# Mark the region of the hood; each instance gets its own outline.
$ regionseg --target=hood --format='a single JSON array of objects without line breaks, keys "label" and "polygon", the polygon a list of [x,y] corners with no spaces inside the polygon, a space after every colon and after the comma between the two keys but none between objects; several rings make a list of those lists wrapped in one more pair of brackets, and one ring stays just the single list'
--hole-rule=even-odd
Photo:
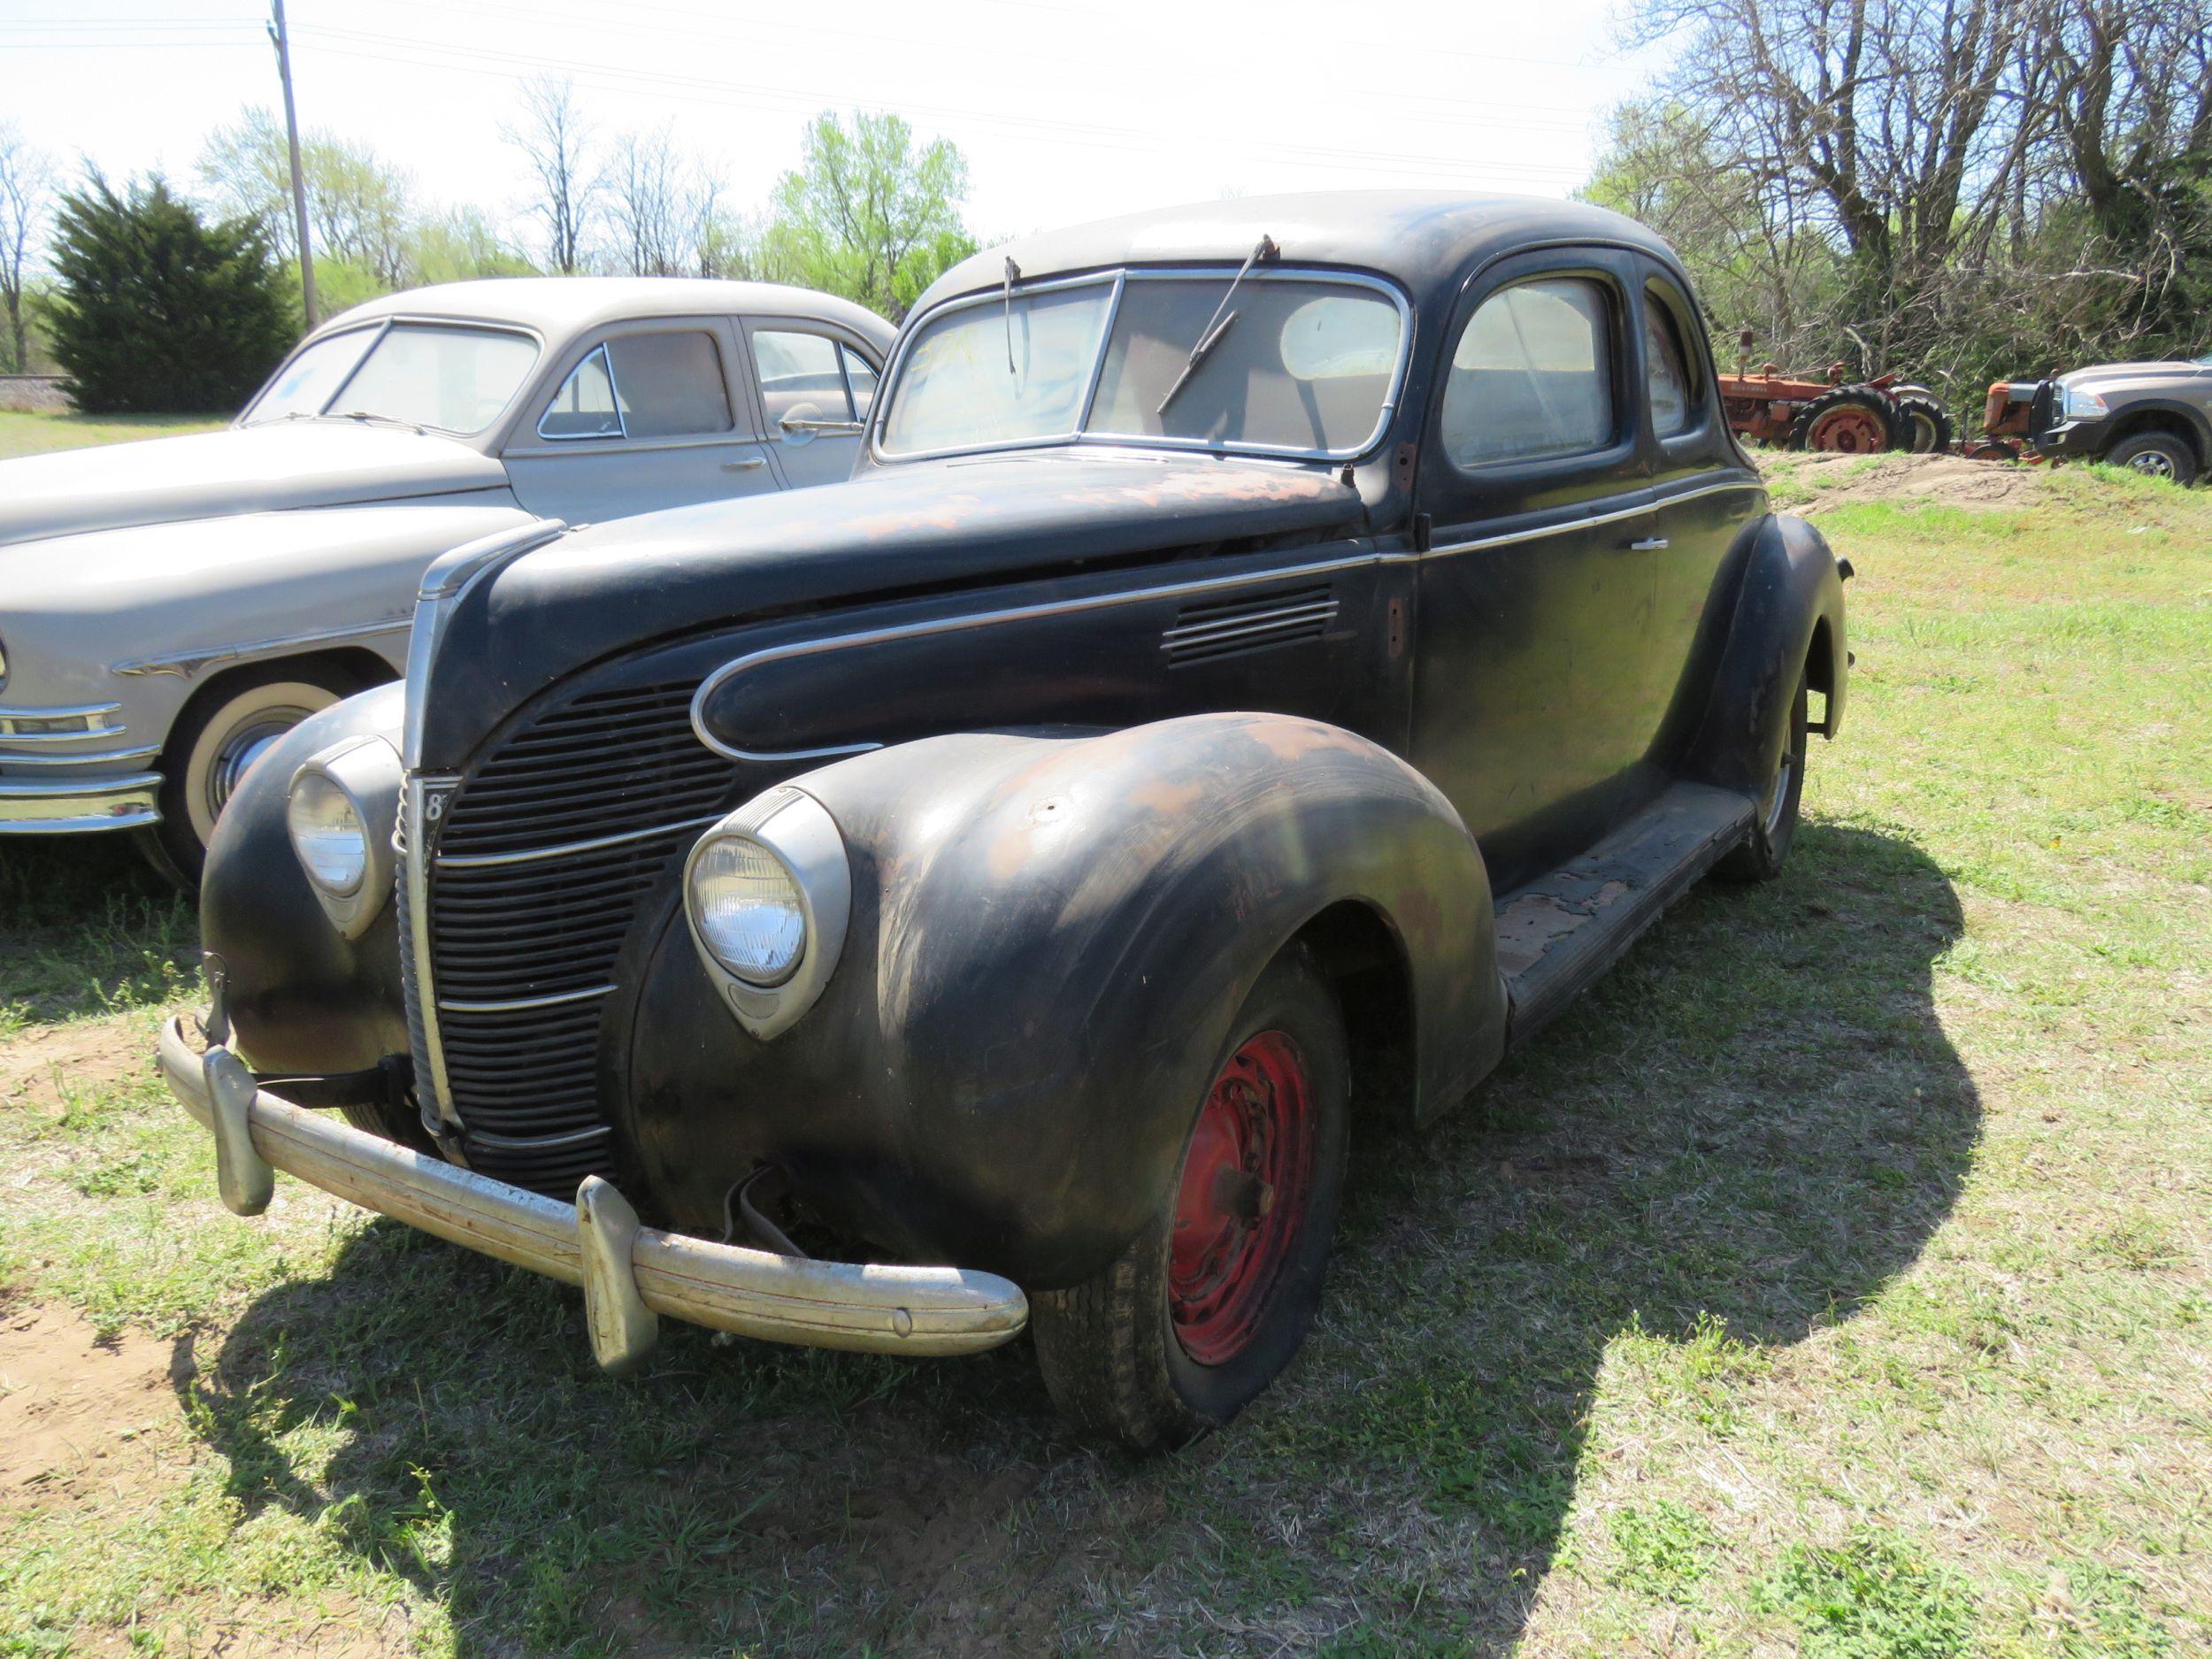
[{"label": "hood", "polygon": [[1228,542],[1363,534],[1367,517],[1359,492],[1333,471],[1246,460],[1072,448],[884,466],[838,485],[664,511],[580,529],[520,559],[471,594],[446,626],[426,714],[426,754],[465,755],[490,724],[532,693],[585,663],[667,638],[756,618],[1168,556],[1179,549]]},{"label": "hood", "polygon": [[2148,362],[2093,365],[2070,372],[2059,378],[2059,385],[2092,389],[2103,386],[2131,383],[2149,385],[2193,380],[2212,380],[2212,367],[2185,360],[2162,360]]},{"label": "hood", "polygon": [[342,505],[502,488],[507,483],[502,465],[451,437],[343,421],[314,420],[278,424],[81,449],[0,461],[0,545],[41,537],[256,511]]}]

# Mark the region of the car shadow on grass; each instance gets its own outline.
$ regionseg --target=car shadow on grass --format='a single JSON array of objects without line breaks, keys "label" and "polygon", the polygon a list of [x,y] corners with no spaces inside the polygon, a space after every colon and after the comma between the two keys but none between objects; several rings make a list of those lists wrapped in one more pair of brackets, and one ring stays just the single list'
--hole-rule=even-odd
[{"label": "car shadow on grass", "polygon": [[449,1609],[464,1652],[1509,1652],[1559,1547],[1605,1375],[1610,1440],[1721,1433],[1776,1351],[1841,1322],[1914,1261],[1957,1196],[1979,1131],[1978,1098],[1933,1008],[1932,971],[1963,928],[1956,897],[1933,862],[1895,832],[1808,824],[1785,879],[1756,890],[1709,885],[1683,903],[1585,1001],[1432,1132],[1370,1132],[1322,1319],[1301,1363],[1236,1425],[1175,1457],[1141,1465],[1073,1445],[1053,1419],[1024,1344],[971,1361],[908,1363],[726,1342],[672,1324],[642,1376],[605,1379],[584,1352],[578,1294],[379,1220],[351,1239],[330,1276],[260,1297],[183,1391],[245,1514],[284,1509]]},{"label": "car shadow on grass", "polygon": [[128,832],[0,841],[0,1007],[33,1024],[173,1002],[192,989],[198,957],[196,916],[192,901],[153,871]]}]

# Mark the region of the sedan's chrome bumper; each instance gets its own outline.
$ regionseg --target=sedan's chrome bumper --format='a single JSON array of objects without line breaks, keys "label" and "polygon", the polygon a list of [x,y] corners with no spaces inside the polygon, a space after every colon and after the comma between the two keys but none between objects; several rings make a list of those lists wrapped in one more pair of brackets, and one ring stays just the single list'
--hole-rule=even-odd
[{"label": "sedan's chrome bumper", "polygon": [[[94,778],[0,777],[0,835],[76,833],[144,827],[161,821],[157,795],[163,779],[157,772],[125,772],[119,775]],[[20,757],[0,757],[12,766]]]},{"label": "sedan's chrome bumper", "polygon": [[257,1087],[244,1064],[223,1046],[200,1050],[173,1018],[159,1037],[159,1064],[171,1088],[188,1110],[216,1134],[219,1181],[225,1204],[243,1216],[265,1208],[278,1169],[362,1206],[497,1258],[585,1287],[590,1340],[601,1364],[617,1370],[636,1362],[653,1346],[658,1314],[752,1337],[806,1345],[916,1356],[958,1355],[988,1349],[1012,1339],[1026,1323],[1027,1303],[1020,1288],[998,1276],[957,1269],[821,1263],[645,1228],[611,1184],[588,1177],[572,1205],[489,1179],[297,1106]]}]

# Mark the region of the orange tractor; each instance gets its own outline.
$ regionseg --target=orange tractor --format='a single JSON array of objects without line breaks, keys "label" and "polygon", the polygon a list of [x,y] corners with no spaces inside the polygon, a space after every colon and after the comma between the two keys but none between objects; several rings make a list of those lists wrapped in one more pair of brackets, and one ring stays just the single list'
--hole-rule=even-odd
[{"label": "orange tractor", "polygon": [[1953,441],[1953,422],[1939,397],[1925,387],[1902,383],[1896,374],[1845,384],[1846,364],[1831,364],[1823,381],[1785,376],[1774,364],[1718,377],[1726,418],[1736,434],[1762,444],[1846,453],[1870,453],[1893,450],[1923,453],[1949,450]]}]

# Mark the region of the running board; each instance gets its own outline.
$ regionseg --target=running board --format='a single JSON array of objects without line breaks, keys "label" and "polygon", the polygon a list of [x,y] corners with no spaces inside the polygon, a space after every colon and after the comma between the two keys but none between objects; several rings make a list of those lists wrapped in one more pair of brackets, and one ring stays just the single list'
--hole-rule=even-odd
[{"label": "running board", "polygon": [[1705,785],[1678,783],[1667,788],[1626,825],[1573,859],[1503,896],[1495,911],[1496,954],[1509,1002],[1509,1046],[1517,1046],[1558,1014],[1610,965],[1668,907],[1746,837],[1753,820],[1754,804],[1741,795]]}]

